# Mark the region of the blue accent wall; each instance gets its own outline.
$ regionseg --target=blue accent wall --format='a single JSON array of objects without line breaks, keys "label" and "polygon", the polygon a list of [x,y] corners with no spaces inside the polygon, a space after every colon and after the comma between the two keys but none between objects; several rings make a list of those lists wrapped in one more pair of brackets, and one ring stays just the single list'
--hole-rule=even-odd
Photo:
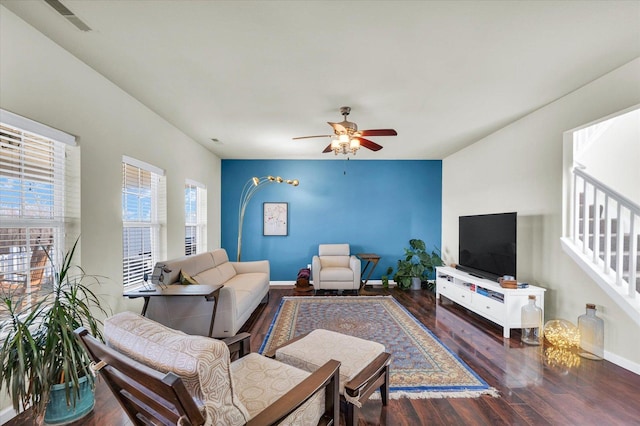
[{"label": "blue accent wall", "polygon": [[[437,160],[222,160],[222,226],[221,245],[226,249],[231,260],[236,260],[239,199],[244,185],[254,176],[261,177],[269,175],[280,176],[285,179],[299,179],[299,187],[283,184],[271,184],[261,187],[250,201],[246,209],[243,227],[242,261],[268,259],[270,263],[272,281],[295,281],[298,270],[311,263],[312,256],[317,253],[318,245],[324,243],[349,243],[353,254],[363,252],[380,254],[381,260],[371,278],[379,280],[389,266],[394,267],[412,238],[424,239],[428,249],[441,248],[442,176],[442,162]],[[263,236],[262,212],[263,202],[287,202],[289,211],[288,236]]]}]

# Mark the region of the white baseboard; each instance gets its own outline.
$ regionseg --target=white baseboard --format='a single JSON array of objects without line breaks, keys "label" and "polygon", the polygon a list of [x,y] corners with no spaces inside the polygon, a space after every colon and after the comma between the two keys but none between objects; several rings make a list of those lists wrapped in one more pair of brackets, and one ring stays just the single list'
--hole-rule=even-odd
[{"label": "white baseboard", "polygon": [[296,282],[297,281],[270,281],[270,287],[288,287],[295,286]]},{"label": "white baseboard", "polygon": [[640,376],[640,364],[634,362],[607,351],[605,351],[604,356],[605,359],[610,362],[630,371]]},{"label": "white baseboard", "polygon": [[[296,282],[297,281],[270,281],[270,287],[288,287],[295,286]],[[377,287],[381,287],[382,285],[382,281],[380,280],[369,280],[367,284],[373,286]],[[394,287],[396,284],[391,279],[389,282],[389,287]]]},{"label": "white baseboard", "polygon": [[8,407],[1,411],[0,412],[0,424],[4,425],[6,423],[15,417],[18,414],[13,409],[12,407]]}]

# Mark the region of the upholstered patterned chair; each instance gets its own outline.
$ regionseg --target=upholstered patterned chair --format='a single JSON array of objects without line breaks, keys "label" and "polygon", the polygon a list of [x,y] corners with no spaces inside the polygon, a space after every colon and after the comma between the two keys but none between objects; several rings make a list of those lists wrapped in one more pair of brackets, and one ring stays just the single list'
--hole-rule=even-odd
[{"label": "upholstered patterned chair", "polygon": [[312,263],[312,269],[313,285],[316,290],[357,290],[360,288],[361,266],[360,260],[354,255],[350,255],[350,249],[349,244],[319,244],[318,255],[313,256]]},{"label": "upholstered patterned chair", "polygon": [[[104,334],[107,345],[101,345],[160,373],[172,373],[178,376],[192,400],[186,405],[197,406],[202,417],[195,416],[195,421],[184,413],[180,424],[230,425],[261,424],[313,425],[332,420],[337,424],[339,420],[338,374],[339,362],[331,361],[323,366],[324,373],[316,375],[255,353],[249,353],[248,334],[230,338],[240,349],[239,358],[231,362],[229,347],[223,341],[206,337],[190,335],[171,329],[142,316],[129,312],[123,312],[105,320]],[[139,416],[150,417],[150,410],[129,409],[140,401],[150,401],[155,399],[138,386],[136,392],[114,388],[109,379],[113,366],[108,366],[105,374],[108,383],[135,424],[145,424],[135,419]],[[105,349],[101,351],[97,339],[88,339],[98,350],[88,347],[96,363],[103,360],[100,354],[108,354]],[[175,403],[167,412],[180,412]],[[110,358],[106,355],[105,363],[110,365]],[[135,380],[135,371],[130,376],[129,380]],[[151,391],[159,384],[148,386]],[[116,382],[123,382],[119,375]]]}]

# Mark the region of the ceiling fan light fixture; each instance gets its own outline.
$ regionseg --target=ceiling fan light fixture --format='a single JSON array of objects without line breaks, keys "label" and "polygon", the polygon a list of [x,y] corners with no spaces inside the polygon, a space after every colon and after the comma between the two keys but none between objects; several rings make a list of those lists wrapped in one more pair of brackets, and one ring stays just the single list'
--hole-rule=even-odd
[{"label": "ceiling fan light fixture", "polygon": [[293,140],[323,137],[331,137],[331,143],[321,152],[325,153],[334,152],[335,156],[340,153],[347,155],[351,154],[355,155],[360,148],[364,147],[372,151],[380,151],[383,147],[365,137],[372,136],[396,136],[397,132],[393,129],[375,129],[359,131],[356,123],[348,121],[347,118],[351,109],[350,107],[341,107],[340,111],[344,118],[342,122],[327,122],[333,129],[334,135],[326,135],[295,137]]}]

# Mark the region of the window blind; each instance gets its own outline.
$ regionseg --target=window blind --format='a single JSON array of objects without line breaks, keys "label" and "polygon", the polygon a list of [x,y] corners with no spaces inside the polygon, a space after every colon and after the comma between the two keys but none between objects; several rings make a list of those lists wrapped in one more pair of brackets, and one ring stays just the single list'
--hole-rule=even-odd
[{"label": "window blind", "polygon": [[[47,134],[61,137],[69,142],[72,137],[63,132],[0,109],[0,271],[0,286],[2,290],[26,295],[22,304],[34,303],[41,292],[51,290],[52,261],[57,264],[64,251],[74,242],[79,232],[79,151],[75,144],[61,142],[41,134]],[[38,135],[28,130],[37,129]],[[17,127],[17,123],[29,129]]]},{"label": "window blind", "polygon": [[125,287],[139,284],[143,282],[144,274],[151,274],[155,263],[159,260],[161,252],[161,229],[164,225],[166,206],[165,199],[164,172],[156,167],[128,157],[123,157],[122,172],[122,207],[123,229],[123,283]]},{"label": "window blind", "polygon": [[197,218],[198,216],[197,228],[198,232],[197,247],[198,254],[207,251],[207,189],[203,186],[198,188],[198,211]]},{"label": "window blind", "polygon": [[190,255],[206,251],[206,237],[207,195],[206,187],[202,184],[187,179],[185,186],[185,255]]}]

